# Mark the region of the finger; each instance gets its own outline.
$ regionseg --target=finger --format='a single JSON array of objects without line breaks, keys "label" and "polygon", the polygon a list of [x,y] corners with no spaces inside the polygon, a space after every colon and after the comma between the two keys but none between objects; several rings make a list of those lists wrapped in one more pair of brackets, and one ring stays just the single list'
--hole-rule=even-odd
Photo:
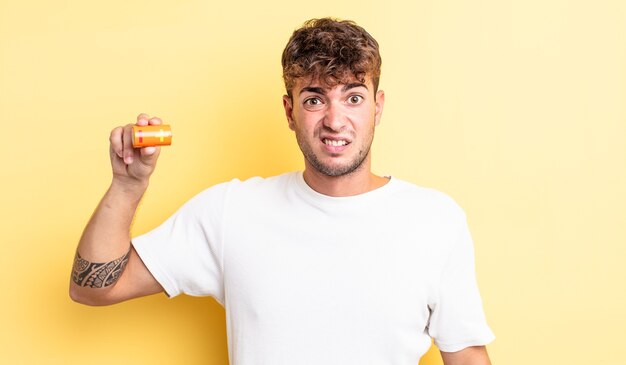
[{"label": "finger", "polygon": [[142,113],[137,117],[137,125],[144,126],[149,124],[149,120],[150,118],[148,114]]},{"label": "finger", "polygon": [[134,150],[132,144],[132,124],[129,124],[124,127],[123,134],[123,157],[124,161],[127,165],[132,164],[133,160]]},{"label": "finger", "polygon": [[119,126],[118,126],[111,131],[109,141],[110,139],[110,145],[112,150],[118,157],[123,158],[123,148],[122,139],[123,127]]},{"label": "finger", "polygon": [[157,117],[154,117],[149,119],[149,124],[152,125],[160,125],[162,124],[162,120],[161,119]]}]

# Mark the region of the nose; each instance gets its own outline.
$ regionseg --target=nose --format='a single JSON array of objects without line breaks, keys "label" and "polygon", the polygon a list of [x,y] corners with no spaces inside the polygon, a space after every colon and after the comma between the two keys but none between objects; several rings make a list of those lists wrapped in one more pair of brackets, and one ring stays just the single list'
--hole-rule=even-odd
[{"label": "nose", "polygon": [[342,110],[340,105],[333,102],[329,102],[325,111],[324,118],[324,126],[334,131],[339,132],[346,125],[347,121],[345,114]]}]

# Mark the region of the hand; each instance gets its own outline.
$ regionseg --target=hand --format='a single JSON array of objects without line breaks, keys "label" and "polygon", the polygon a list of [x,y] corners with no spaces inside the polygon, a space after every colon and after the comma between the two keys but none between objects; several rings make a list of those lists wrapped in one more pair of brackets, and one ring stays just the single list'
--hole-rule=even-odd
[{"label": "hand", "polygon": [[[129,125],[117,127],[111,131],[110,138],[110,155],[113,173],[113,180],[134,185],[137,184],[147,186],[149,178],[155,168],[160,151],[160,147],[147,147],[135,149],[132,144],[132,130],[133,124],[127,124]],[[162,125],[162,120],[157,117],[150,118],[148,114],[143,113],[138,116],[136,125],[142,126],[151,125]]]}]

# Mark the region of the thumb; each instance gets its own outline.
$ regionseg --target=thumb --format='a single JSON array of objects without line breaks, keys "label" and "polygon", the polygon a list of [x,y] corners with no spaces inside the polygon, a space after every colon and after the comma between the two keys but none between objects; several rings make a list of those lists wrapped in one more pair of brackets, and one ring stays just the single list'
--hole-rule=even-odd
[{"label": "thumb", "polygon": [[143,162],[150,165],[154,165],[160,153],[160,147],[156,147],[150,146],[152,147],[145,147],[140,149],[140,157],[142,161]]}]

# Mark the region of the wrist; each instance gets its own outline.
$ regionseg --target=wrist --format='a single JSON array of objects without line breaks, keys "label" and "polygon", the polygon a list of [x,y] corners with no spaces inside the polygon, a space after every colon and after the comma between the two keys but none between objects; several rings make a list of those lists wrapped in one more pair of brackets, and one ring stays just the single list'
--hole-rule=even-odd
[{"label": "wrist", "polygon": [[141,198],[147,189],[148,185],[148,180],[138,180],[130,178],[117,177],[113,177],[110,189],[112,192],[119,193],[126,195],[137,196],[135,197]]}]

